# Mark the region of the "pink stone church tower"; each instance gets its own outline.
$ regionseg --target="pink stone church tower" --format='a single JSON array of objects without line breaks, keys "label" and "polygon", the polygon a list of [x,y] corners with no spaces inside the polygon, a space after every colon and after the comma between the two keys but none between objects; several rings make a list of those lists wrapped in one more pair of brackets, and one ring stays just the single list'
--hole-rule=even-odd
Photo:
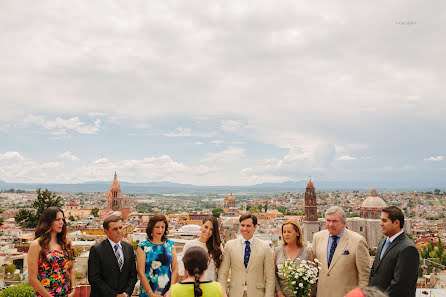
[{"label": "pink stone church tower", "polygon": [[107,196],[107,209],[115,211],[121,211],[121,199],[122,197],[120,185],[119,185],[117,177],[117,173],[115,171],[113,182],[109,189],[109,192]]}]

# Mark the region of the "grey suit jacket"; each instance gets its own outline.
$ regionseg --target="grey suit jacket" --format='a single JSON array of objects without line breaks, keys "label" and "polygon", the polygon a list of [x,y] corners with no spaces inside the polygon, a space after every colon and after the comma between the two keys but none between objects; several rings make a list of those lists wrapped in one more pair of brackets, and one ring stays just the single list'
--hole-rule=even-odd
[{"label": "grey suit jacket", "polygon": [[383,290],[390,297],[415,297],[416,285],[418,276],[419,256],[418,250],[412,240],[407,237],[403,231],[387,248],[381,260],[380,259],[381,251],[387,238],[382,239],[378,245],[374,262],[371,271],[369,279],[369,286],[376,286]]}]

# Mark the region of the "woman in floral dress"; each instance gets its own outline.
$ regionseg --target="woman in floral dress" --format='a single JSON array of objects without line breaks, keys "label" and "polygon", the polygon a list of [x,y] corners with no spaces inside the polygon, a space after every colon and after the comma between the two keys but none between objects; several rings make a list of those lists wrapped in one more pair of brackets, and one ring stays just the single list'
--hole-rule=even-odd
[{"label": "woman in floral dress", "polygon": [[31,243],[28,254],[28,272],[29,282],[34,289],[37,297],[70,297],[74,296],[75,277],[75,270],[73,266],[74,255],[74,251],[69,240],[66,235],[66,224],[63,211],[57,207],[50,207],[43,212],[35,232],[35,240]]},{"label": "woman in floral dress", "polygon": [[147,240],[143,241],[138,244],[136,260],[137,260],[137,270],[141,285],[139,297],[159,297],[164,296],[169,289],[171,285],[176,284],[178,268],[176,251],[173,241],[167,239],[168,227],[167,219],[164,215],[158,214],[150,218],[146,230],[148,236]]}]

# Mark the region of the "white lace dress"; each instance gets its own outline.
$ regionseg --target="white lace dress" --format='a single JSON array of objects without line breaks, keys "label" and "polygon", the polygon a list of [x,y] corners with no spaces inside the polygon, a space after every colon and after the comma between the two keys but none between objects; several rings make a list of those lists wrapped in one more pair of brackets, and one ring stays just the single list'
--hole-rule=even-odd
[{"label": "white lace dress", "polygon": [[[214,261],[212,258],[205,273],[204,277],[206,280],[213,281],[217,281],[217,273]],[[197,238],[192,240],[188,241],[185,245],[183,249],[183,258],[185,253],[189,248],[194,246],[198,246],[202,248],[208,253],[208,250],[205,243],[200,242]],[[180,277],[185,275],[185,270],[184,266],[183,261],[179,261],[179,273]]]}]

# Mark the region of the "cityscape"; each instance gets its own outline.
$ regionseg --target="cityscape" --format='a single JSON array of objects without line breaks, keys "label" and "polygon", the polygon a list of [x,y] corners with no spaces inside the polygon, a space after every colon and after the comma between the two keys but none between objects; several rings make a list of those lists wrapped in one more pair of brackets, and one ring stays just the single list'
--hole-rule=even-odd
[{"label": "cityscape", "polygon": [[[30,243],[34,238],[34,230],[26,226],[26,220],[20,220],[20,211],[26,210],[33,211],[33,205],[38,195],[45,196],[45,192],[60,198],[68,226],[68,235],[76,251],[75,268],[78,288],[76,296],[85,296],[89,291],[87,276],[87,264],[89,248],[105,238],[101,222],[107,217],[114,214],[123,217],[125,239],[135,247],[146,238],[145,228],[150,217],[157,213],[164,213],[169,219],[169,238],[175,242],[179,259],[182,255],[182,248],[186,242],[199,236],[202,219],[212,215],[218,217],[221,225],[221,237],[224,242],[234,239],[239,235],[239,215],[248,212],[257,215],[260,223],[255,235],[268,242],[272,249],[281,245],[282,236],[281,226],[287,219],[295,219],[303,226],[304,242],[311,246],[313,234],[325,228],[324,212],[331,206],[337,205],[343,208],[347,215],[347,228],[361,234],[368,242],[370,255],[374,256],[378,242],[383,236],[381,232],[379,215],[384,207],[391,205],[399,206],[406,214],[405,232],[411,236],[423,257],[420,266],[418,288],[446,288],[446,254],[434,252],[446,241],[445,192],[437,188],[427,192],[380,192],[373,188],[369,193],[356,191],[348,192],[322,192],[317,190],[317,183],[309,180],[305,189],[298,189],[294,192],[271,194],[242,194],[238,197],[235,193],[199,195],[157,195],[126,193],[122,191],[116,171],[107,192],[81,193],[52,193],[48,190],[28,191],[17,189],[3,190],[0,194],[1,207],[0,222],[0,264],[2,268],[0,281],[3,288],[21,283],[27,280],[27,253]],[[139,285],[137,284],[134,294],[137,294]],[[434,255],[425,252],[430,250]]]}]

